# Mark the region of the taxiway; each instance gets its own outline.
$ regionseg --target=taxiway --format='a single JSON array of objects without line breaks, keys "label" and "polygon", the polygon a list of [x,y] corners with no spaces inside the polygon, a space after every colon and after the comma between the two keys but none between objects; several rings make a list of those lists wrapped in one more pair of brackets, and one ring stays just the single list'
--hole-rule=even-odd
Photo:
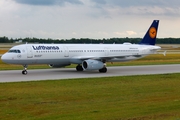
[{"label": "taxiway", "polygon": [[158,74],[176,73],[180,73],[180,65],[178,64],[174,64],[176,65],[154,65],[136,66],[127,66],[111,67],[107,67],[108,69],[107,73],[100,73],[97,71],[88,71],[78,72],[74,69],[76,68],[68,68],[50,69],[44,69],[28,70],[28,74],[27,75],[23,75],[21,74],[21,70],[14,70],[4,71],[0,71],[0,82],[14,82],[29,81],[48,80],[54,80],[78,78],[85,78],[100,77],[119,76],[138,75]]}]

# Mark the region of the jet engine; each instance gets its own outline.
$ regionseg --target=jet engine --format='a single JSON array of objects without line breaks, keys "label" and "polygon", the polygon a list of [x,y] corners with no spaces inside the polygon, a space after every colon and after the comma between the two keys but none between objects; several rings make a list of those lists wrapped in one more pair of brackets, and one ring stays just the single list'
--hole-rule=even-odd
[{"label": "jet engine", "polygon": [[100,61],[96,60],[92,60],[88,59],[90,60],[85,60],[82,62],[82,66],[84,70],[98,70],[103,68],[104,67],[104,63]]},{"label": "jet engine", "polygon": [[59,68],[71,65],[69,64],[49,64],[50,67],[55,68]]}]

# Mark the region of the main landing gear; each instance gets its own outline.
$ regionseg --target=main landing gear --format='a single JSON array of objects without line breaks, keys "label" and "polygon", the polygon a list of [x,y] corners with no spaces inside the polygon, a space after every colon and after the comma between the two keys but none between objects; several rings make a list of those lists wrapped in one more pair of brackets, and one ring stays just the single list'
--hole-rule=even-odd
[{"label": "main landing gear", "polygon": [[22,74],[25,75],[28,73],[27,70],[27,65],[23,65],[24,69],[23,68]]},{"label": "main landing gear", "polygon": [[78,64],[76,67],[76,70],[79,71],[83,71],[82,65]]},{"label": "main landing gear", "polygon": [[106,73],[107,72],[107,68],[105,67],[101,69],[99,69],[100,74],[101,73]]},{"label": "main landing gear", "polygon": [[104,63],[104,67],[101,69],[99,69],[99,72],[102,73],[106,73],[107,71],[106,65],[106,61],[105,60],[101,61]]},{"label": "main landing gear", "polygon": [[[100,69],[99,70],[100,73],[106,73],[107,72],[106,63],[104,63],[104,67]],[[76,67],[76,70],[79,71],[83,71],[84,70],[82,66],[83,65],[78,64]]]}]

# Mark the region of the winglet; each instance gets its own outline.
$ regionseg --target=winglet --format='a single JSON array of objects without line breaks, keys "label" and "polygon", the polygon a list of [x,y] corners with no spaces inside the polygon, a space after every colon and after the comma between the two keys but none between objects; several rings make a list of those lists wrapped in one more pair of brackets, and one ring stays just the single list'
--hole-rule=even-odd
[{"label": "winglet", "polygon": [[164,50],[163,55],[166,56],[166,51],[165,52]]},{"label": "winglet", "polygon": [[155,45],[156,41],[157,32],[158,30],[159,20],[154,20],[150,27],[146,33],[144,37],[140,43],[139,44],[151,45]]}]

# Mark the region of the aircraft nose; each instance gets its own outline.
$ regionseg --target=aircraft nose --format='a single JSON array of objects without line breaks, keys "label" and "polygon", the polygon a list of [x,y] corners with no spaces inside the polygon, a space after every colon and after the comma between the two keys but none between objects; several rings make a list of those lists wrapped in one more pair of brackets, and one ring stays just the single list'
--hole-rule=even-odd
[{"label": "aircraft nose", "polygon": [[6,53],[2,55],[1,60],[5,63],[11,64],[15,64],[19,63],[19,59],[17,59],[16,55],[7,53]]},{"label": "aircraft nose", "polygon": [[7,63],[8,58],[7,54],[4,54],[1,56],[1,60],[6,63]]}]

